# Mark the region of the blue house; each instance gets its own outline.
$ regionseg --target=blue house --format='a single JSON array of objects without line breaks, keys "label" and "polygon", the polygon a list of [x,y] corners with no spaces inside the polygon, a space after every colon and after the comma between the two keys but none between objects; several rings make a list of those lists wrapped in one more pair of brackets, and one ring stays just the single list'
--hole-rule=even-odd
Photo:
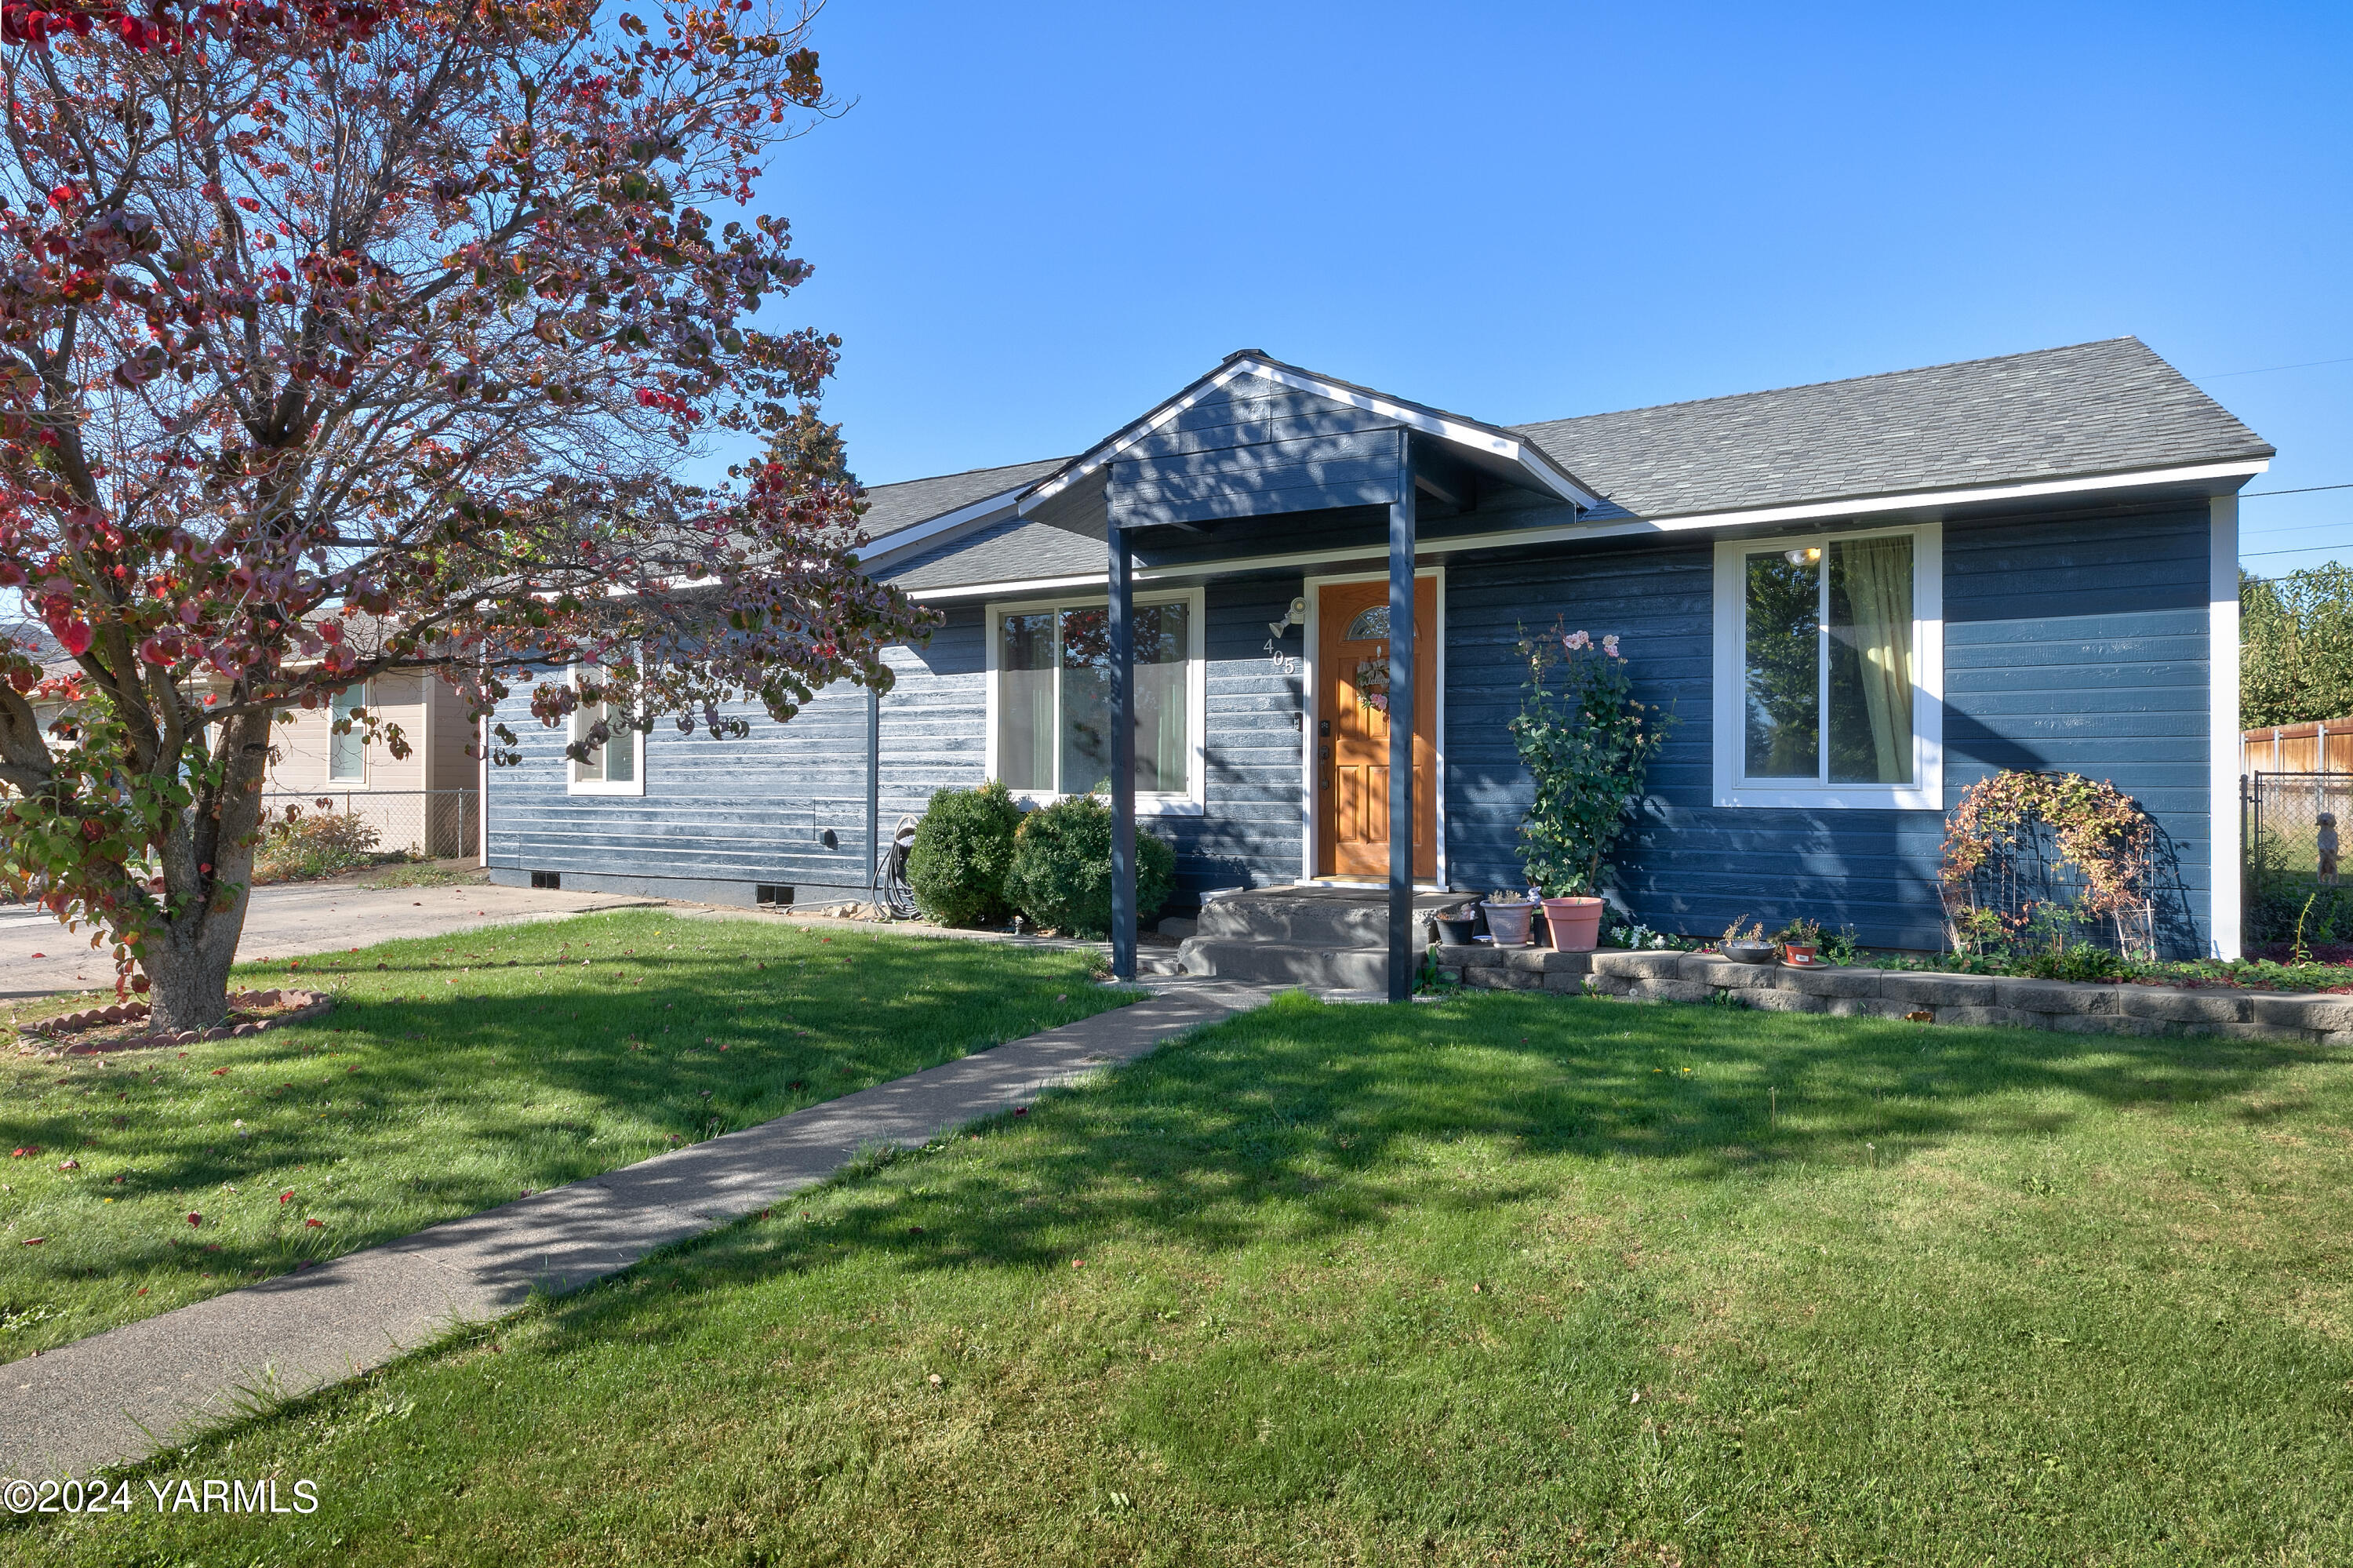
[{"label": "blue house", "polygon": [[1936,879],[1947,804],[1968,784],[2002,768],[2072,770],[2115,782],[2155,818],[2164,846],[2158,938],[2174,955],[2238,952],[2237,493],[2274,450],[2134,338],[1808,386],[1507,428],[1240,351],[1082,454],[875,488],[868,566],[946,618],[927,645],[893,649],[894,690],[831,689],[784,727],[755,714],[748,739],[650,734],[580,767],[514,703],[524,761],[488,773],[486,854],[493,878],[747,904],[861,897],[880,833],[941,788],[998,779],[1035,801],[1108,783],[1177,849],[1181,907],[1216,890],[1359,882],[1401,914],[1413,891],[1519,885],[1516,836],[1529,791],[1504,726],[1522,699],[1521,638],[1556,628],[1617,636],[1642,694],[1678,718],[1618,863],[1611,899],[1655,929],[1711,934],[1734,916],[1810,914],[1876,945],[1935,949],[1943,940]]}]

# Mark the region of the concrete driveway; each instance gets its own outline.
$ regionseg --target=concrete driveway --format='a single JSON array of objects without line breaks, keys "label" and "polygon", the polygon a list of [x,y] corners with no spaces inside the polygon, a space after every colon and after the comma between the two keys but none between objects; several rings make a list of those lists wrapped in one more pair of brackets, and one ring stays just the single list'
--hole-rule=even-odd
[{"label": "concrete driveway", "polygon": [[[401,938],[431,937],[492,925],[659,902],[623,895],[522,889],[484,884],[370,890],[353,881],[271,885],[255,890],[243,928],[239,958],[249,960],[343,949]],[[0,999],[19,999],[111,986],[113,967],[102,952],[89,948],[90,931],[73,934],[38,906],[0,906]]]}]

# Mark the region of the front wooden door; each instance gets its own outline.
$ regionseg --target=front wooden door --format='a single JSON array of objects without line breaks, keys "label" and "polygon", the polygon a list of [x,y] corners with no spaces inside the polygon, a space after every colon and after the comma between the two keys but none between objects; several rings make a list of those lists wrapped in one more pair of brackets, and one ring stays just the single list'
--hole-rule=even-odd
[{"label": "front wooden door", "polygon": [[[1388,677],[1388,581],[1324,586],[1318,600],[1318,733],[1315,738],[1319,868],[1324,874],[1388,876],[1390,853],[1389,790],[1390,730],[1386,703]],[[1419,577],[1415,592],[1412,874],[1421,881],[1435,877],[1435,580]]]}]

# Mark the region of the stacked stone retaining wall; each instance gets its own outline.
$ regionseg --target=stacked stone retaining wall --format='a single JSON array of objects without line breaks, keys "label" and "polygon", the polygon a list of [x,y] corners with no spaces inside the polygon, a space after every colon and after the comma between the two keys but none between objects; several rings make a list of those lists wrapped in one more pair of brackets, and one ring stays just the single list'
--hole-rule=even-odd
[{"label": "stacked stone retaining wall", "polygon": [[2191,989],[2135,984],[2102,984],[1838,967],[1802,970],[1780,965],[1744,965],[1713,956],[1662,951],[1556,952],[1549,949],[1440,946],[1437,950],[1440,975],[1472,988],[1603,995],[1635,1001],[1705,1002],[1725,992],[1758,1010],[2132,1035],[2200,1034],[2353,1046],[2353,995],[2274,993],[2220,987]]}]

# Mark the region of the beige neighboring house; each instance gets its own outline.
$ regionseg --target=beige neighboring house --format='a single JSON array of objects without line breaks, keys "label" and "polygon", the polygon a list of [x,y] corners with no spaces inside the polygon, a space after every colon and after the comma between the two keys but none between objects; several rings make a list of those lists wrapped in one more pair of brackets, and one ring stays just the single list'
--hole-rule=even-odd
[{"label": "beige neighboring house", "polygon": [[[348,689],[334,698],[332,708],[287,710],[275,728],[274,758],[267,778],[265,804],[275,810],[292,805],[354,813],[378,832],[379,848],[438,857],[478,857],[480,851],[480,764],[467,753],[477,734],[458,696],[443,682],[422,673],[383,677]],[[410,750],[406,758],[395,758],[381,730],[371,739],[360,726],[341,736],[332,732],[333,722],[362,707],[386,727],[397,726]]]},{"label": "beige neighboring house", "polygon": [[[275,814],[298,804],[306,814],[322,810],[356,814],[377,832],[379,849],[444,858],[480,859],[481,849],[481,765],[467,753],[478,732],[456,694],[442,682],[421,673],[392,676],[346,689],[329,708],[285,710],[274,730],[274,756],[265,781],[265,805]],[[0,628],[32,647],[47,674],[71,674],[78,667],[37,622],[0,623]],[[372,741],[360,728],[341,736],[332,734],[332,722],[363,705],[386,726],[397,726],[411,752],[396,758],[380,732]],[[43,701],[34,705],[45,727],[65,711],[61,702]],[[364,638],[375,629],[360,620],[353,634]]]}]

